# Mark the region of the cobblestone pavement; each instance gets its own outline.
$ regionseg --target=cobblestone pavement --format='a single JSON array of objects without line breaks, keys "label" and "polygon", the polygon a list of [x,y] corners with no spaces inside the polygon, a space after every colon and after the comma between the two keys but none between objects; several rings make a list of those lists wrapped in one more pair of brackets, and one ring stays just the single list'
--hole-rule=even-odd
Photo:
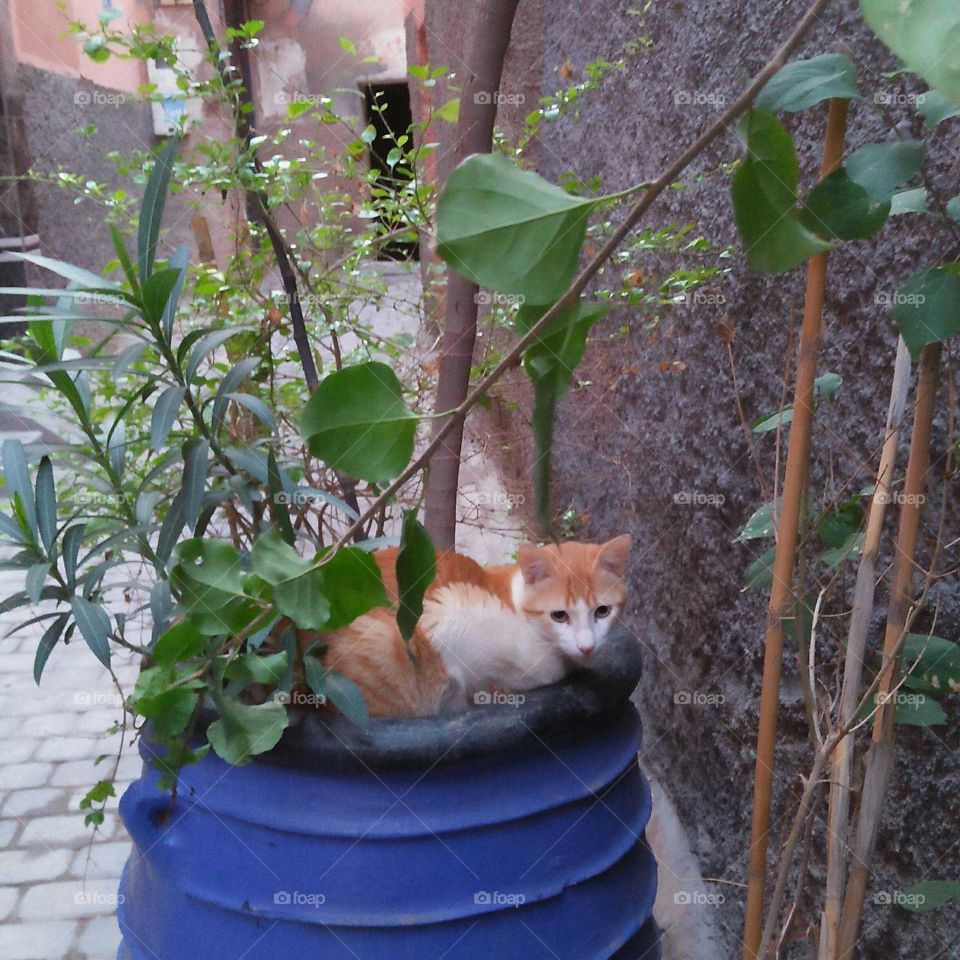
[{"label": "cobblestone pavement", "polygon": [[[116,924],[117,884],[130,844],[117,813],[117,798],[108,801],[105,823],[95,832],[85,825],[78,803],[87,790],[113,768],[110,758],[94,766],[97,756],[116,753],[120,736],[107,733],[121,718],[120,697],[108,674],[80,639],[53,650],[38,688],[33,679],[34,654],[45,624],[39,623],[0,641],[0,959],[5,960],[114,960],[120,936]],[[128,747],[118,769],[117,794],[139,774],[139,760]],[[0,599],[23,589],[22,572],[3,570],[0,574]],[[0,637],[28,617],[28,606],[0,615]],[[135,662],[115,662],[115,671],[125,691],[131,689],[137,671]],[[10,422],[0,420],[0,436],[19,436],[25,444],[37,438],[28,431],[9,430]]]}]

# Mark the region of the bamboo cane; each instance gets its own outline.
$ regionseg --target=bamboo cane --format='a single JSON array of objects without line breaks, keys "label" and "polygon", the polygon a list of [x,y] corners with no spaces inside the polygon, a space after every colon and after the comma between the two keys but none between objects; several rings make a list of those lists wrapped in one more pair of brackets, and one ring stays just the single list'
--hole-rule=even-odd
[{"label": "bamboo cane", "polygon": [[895,702],[891,702],[890,692],[898,683],[899,657],[896,653],[906,626],[912,595],[911,590],[920,516],[929,466],[932,425],[941,353],[941,343],[926,345],[921,355],[918,376],[914,420],[896,543],[893,576],[884,640],[883,656],[871,744],[866,759],[866,770],[848,881],[839,927],[837,956],[843,960],[852,958],[861,920],[863,904],[886,792],[893,766]]},{"label": "bamboo cane", "polygon": [[[784,640],[783,620],[789,611],[804,485],[810,448],[816,363],[820,340],[828,253],[824,252],[812,257],[808,263],[805,305],[798,349],[797,374],[780,518],[778,526],[772,585],[766,620],[766,633],[756,757],[750,856],[744,934],[743,960],[756,960],[762,936],[767,854]],[[846,100],[833,99],[829,105],[821,178],[836,170],[841,162],[848,104]]]},{"label": "bamboo cane", "polygon": [[[876,581],[876,562],[891,485],[909,384],[910,358],[905,342],[899,337],[884,437],[876,478],[875,491],[869,508],[863,550],[858,569],[847,641],[838,722],[840,729],[850,724],[858,705],[869,624],[874,604]],[[832,761],[827,829],[827,872],[819,960],[835,960],[846,869],[845,849],[849,814],[850,788],[854,740],[849,734],[838,742]]]}]

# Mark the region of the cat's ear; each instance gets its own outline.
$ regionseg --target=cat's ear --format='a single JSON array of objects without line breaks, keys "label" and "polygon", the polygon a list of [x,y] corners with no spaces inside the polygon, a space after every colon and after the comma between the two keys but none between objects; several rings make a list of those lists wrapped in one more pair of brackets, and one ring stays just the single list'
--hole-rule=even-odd
[{"label": "cat's ear", "polygon": [[595,563],[595,567],[622,578],[625,574],[631,546],[631,539],[629,535],[621,535],[601,545],[598,551]]},{"label": "cat's ear", "polygon": [[518,549],[518,562],[525,583],[532,585],[547,579],[553,574],[553,567],[546,552],[529,542],[521,543]]}]

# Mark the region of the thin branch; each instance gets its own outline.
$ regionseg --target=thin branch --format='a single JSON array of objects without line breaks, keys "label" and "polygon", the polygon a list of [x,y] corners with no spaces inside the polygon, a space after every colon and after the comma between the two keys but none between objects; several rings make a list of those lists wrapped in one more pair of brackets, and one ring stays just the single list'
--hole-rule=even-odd
[{"label": "thin branch", "polygon": [[495,367],[483,378],[449,417],[424,450],[380,495],[338,541],[338,547],[344,543],[398,493],[404,484],[428,464],[448,434],[462,423],[466,415],[508,371],[515,366],[525,350],[540,337],[561,312],[576,302],[581,293],[657,199],[703,151],[735,121],[749,109],[754,99],[765,84],[784,64],[812,27],[831,0],[815,0],[797,23],[791,33],[743,92],[705,132],[699,137],[655,180],[649,184],[639,199],[598,252],[571,284],[567,291],[513,346]]}]

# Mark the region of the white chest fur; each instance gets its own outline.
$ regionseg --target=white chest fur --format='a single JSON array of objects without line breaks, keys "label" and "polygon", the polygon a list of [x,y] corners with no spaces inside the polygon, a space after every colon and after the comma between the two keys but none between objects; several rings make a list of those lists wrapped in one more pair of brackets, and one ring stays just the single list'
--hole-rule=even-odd
[{"label": "white chest fur", "polygon": [[446,702],[448,709],[461,709],[475,700],[476,695],[505,689],[513,691],[525,690],[560,679],[566,673],[562,654],[537,631],[522,615],[482,588],[469,584],[452,584],[438,590],[425,605],[421,625],[442,657],[452,683],[451,695]]}]

